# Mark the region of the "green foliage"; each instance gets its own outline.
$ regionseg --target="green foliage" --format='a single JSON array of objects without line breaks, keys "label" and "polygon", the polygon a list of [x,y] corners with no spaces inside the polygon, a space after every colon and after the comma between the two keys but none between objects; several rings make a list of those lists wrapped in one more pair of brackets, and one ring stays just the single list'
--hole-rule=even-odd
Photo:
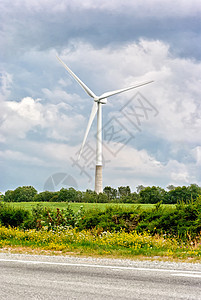
[{"label": "green foliage", "polygon": [[4,195],[2,195],[1,191],[0,193],[0,202],[4,201]]},{"label": "green foliage", "polygon": [[200,195],[201,195],[201,189],[198,185],[194,184],[191,184],[191,185],[187,187],[186,186],[180,187],[175,187],[174,189],[172,185],[171,188],[168,193],[167,192],[165,196],[163,199],[163,203],[174,204],[175,204],[180,201],[184,201],[186,203],[192,199],[196,200],[195,199]]},{"label": "green foliage", "polygon": [[103,193],[99,193],[97,196],[97,203],[108,203],[108,200],[107,195],[106,195]]},{"label": "green foliage", "polygon": [[38,202],[48,202],[52,201],[51,202],[57,199],[58,197],[58,193],[56,192],[45,191],[40,193],[39,193],[35,195],[33,201]]},{"label": "green foliage", "polygon": [[86,192],[83,192],[83,194],[82,198],[83,202],[90,203],[97,203],[97,200],[98,196],[96,192],[91,190],[86,190]]},{"label": "green foliage", "polygon": [[117,198],[117,191],[116,189],[109,186],[107,186],[103,189],[103,193],[107,195],[108,201],[109,202],[110,202]]},{"label": "green foliage", "polygon": [[32,209],[32,217],[31,221],[26,223],[26,229],[31,228],[35,228],[39,230],[45,227],[49,229],[54,229],[59,226],[69,227],[70,226],[74,228],[74,227],[78,226],[80,221],[83,217],[84,213],[84,209],[81,205],[80,209],[76,212],[71,208],[69,204],[67,204],[66,209],[61,210],[57,207],[56,211],[42,206],[41,204],[37,204],[37,206],[33,208]]},{"label": "green foliage", "polygon": [[23,227],[23,224],[29,220],[30,216],[30,212],[22,208],[15,208],[5,203],[0,203],[0,224],[7,227],[9,226],[14,227],[19,227],[19,226]]},{"label": "green foliage", "polygon": [[44,207],[41,203],[32,208],[31,214],[23,208],[15,208],[9,204],[5,203],[0,203],[0,224],[7,226],[20,226],[25,229],[34,228],[38,230],[45,228],[49,230],[57,228],[59,226],[63,228],[71,227],[76,228],[79,230],[97,229],[101,231],[120,231],[131,232],[134,230],[139,233],[148,232],[152,235],[159,234],[166,234],[172,236],[177,236],[183,239],[195,238],[201,234],[201,195],[195,200],[191,199],[187,204],[182,201],[174,207],[169,208],[163,205],[161,201],[154,205],[154,207],[148,209],[144,209],[140,206],[115,206],[109,205],[103,210],[95,208],[85,211],[81,205],[80,209],[77,212],[71,208],[71,204],[67,203],[65,209],[52,209]]},{"label": "green foliage", "polygon": [[125,187],[123,186],[119,187],[118,186],[118,191],[119,197],[126,197],[130,195],[131,193],[130,187],[128,186]]},{"label": "green foliage", "polygon": [[158,233],[168,234],[172,236],[179,236],[185,239],[190,236],[194,238],[201,233],[201,222],[200,224],[201,216],[201,197],[198,197],[198,199],[190,201],[187,205],[183,202],[179,203],[174,210],[168,210],[160,206],[150,210],[145,211],[141,214],[139,223],[136,228],[137,231],[142,232],[143,230],[148,231],[152,234]]},{"label": "green foliage", "polygon": [[162,201],[156,204],[154,208],[146,210],[144,210],[140,207],[130,208],[126,209],[122,207],[117,208],[107,207],[105,211],[95,210],[91,210],[85,213],[85,218],[83,218],[79,224],[79,230],[85,229],[100,228],[103,230],[115,231],[124,230],[128,232],[135,230],[140,233],[145,231],[151,233],[152,235],[157,234],[165,234],[173,236],[179,236],[184,239],[188,239],[189,237],[196,238],[201,232],[201,196],[196,200],[192,201],[187,204],[183,203],[178,204],[174,209],[168,209],[162,206]]},{"label": "green foliage", "polygon": [[165,190],[159,187],[151,186],[153,187],[147,187],[141,190],[139,194],[140,198],[140,202],[143,203],[155,203],[159,202],[163,200],[165,194],[166,194]]},{"label": "green foliage", "polygon": [[4,201],[7,202],[29,202],[34,201],[34,197],[37,193],[36,189],[34,187],[30,186],[22,186],[24,187],[19,187],[17,188],[13,191],[8,190],[5,194]]},{"label": "green foliage", "polygon": [[70,187],[71,188],[67,189],[62,188],[58,194],[58,202],[68,202],[75,201],[79,200],[79,194],[74,188]]},{"label": "green foliage", "polygon": [[13,191],[11,190],[9,190],[5,192],[4,201],[7,202],[13,202]]},{"label": "green foliage", "polygon": [[[29,186],[19,187],[13,191],[9,190],[5,192],[4,201],[7,202],[25,202],[29,201],[42,202],[75,202],[82,203],[80,202],[89,203],[135,203],[154,204],[161,201],[165,204],[175,204],[180,201],[184,201],[186,203],[192,199],[196,199],[201,193],[201,187],[195,184],[191,184],[190,186],[177,187],[170,185],[167,187],[168,191],[156,186],[149,187],[145,187],[140,184],[137,188],[137,192],[131,192],[130,186],[122,186],[118,187],[118,190],[109,186],[106,186],[103,191],[103,193],[98,194],[94,191],[88,189],[84,192],[78,191],[71,187],[68,189],[63,188],[57,192],[50,192],[46,191],[39,193],[32,187]],[[2,194],[1,197],[2,200]]]}]

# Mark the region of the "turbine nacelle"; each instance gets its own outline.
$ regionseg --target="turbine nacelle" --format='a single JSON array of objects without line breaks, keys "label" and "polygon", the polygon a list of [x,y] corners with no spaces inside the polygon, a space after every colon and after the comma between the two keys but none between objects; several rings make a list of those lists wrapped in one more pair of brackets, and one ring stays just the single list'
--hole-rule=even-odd
[{"label": "turbine nacelle", "polygon": [[107,98],[102,99],[96,98],[94,98],[94,101],[98,103],[105,104],[107,104]]}]

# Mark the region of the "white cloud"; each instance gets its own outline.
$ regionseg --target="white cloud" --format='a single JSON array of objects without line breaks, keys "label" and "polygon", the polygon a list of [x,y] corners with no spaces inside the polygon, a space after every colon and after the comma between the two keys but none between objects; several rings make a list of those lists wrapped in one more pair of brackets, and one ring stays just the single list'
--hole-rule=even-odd
[{"label": "white cloud", "polygon": [[192,154],[195,159],[196,164],[198,167],[201,166],[201,146],[197,146],[193,149],[192,150]]},{"label": "white cloud", "polygon": [[[113,183],[120,182],[123,173],[123,182],[136,182],[131,186],[140,184],[167,185],[171,183],[176,184],[187,184],[197,180],[195,166],[179,157],[179,153],[185,150],[192,159],[196,159],[198,167],[200,163],[200,139],[198,133],[201,129],[200,106],[200,82],[201,64],[196,61],[177,57],[172,54],[169,45],[160,41],[141,39],[138,43],[134,42],[115,48],[109,46],[101,49],[95,48],[87,43],[75,42],[72,52],[67,48],[63,50],[60,56],[72,69],[95,93],[100,94],[104,92],[129,85],[137,81],[143,81],[147,79],[155,79],[154,83],[139,90],[147,100],[153,104],[159,112],[156,118],[150,115],[147,121],[143,120],[141,130],[135,137],[135,143],[126,145],[116,158],[110,157],[111,163],[106,167],[110,175],[112,171],[114,175]],[[63,160],[69,165],[69,157],[75,153],[75,148],[81,144],[90,110],[91,100],[82,90],[80,86],[70,78],[60,65],[53,62],[55,58],[55,50],[40,60],[40,52],[34,51],[34,56],[38,65],[44,63],[44,68],[48,75],[37,90],[40,99],[34,100],[34,97],[25,97],[19,101],[5,101],[12,89],[12,76],[9,75],[3,89],[5,95],[1,111],[0,140],[7,148],[6,152],[8,156],[19,152],[26,156],[26,151],[42,161],[46,159],[52,160],[52,164],[61,166]],[[112,115],[117,116],[130,131],[134,131],[132,123],[121,116],[120,109],[138,90],[112,97],[103,110],[104,123],[108,121]],[[158,158],[158,154],[151,143],[146,143],[147,136],[152,136],[157,141],[165,140],[169,144],[170,150],[165,153],[166,157],[165,163]],[[23,139],[22,148],[13,150],[13,142]],[[94,125],[88,139],[93,140]],[[35,144],[29,135],[30,132],[34,133]],[[31,75],[37,77],[37,69]],[[22,149],[26,141],[26,148]],[[139,147],[139,134],[141,143]]]},{"label": "white cloud", "polygon": [[33,155],[29,155],[21,152],[19,151],[5,150],[7,151],[0,151],[0,158],[3,158],[4,160],[15,161],[15,162],[28,163],[30,165],[38,165],[43,166],[45,165],[43,161],[38,157],[33,157]]},{"label": "white cloud", "polygon": [[80,123],[84,118],[78,114],[74,116],[71,113],[71,107],[67,104],[63,102],[56,105],[50,104],[43,105],[40,100],[35,100],[29,97],[26,98],[23,98],[20,102],[12,101],[8,101],[4,103],[4,110],[1,111],[2,118],[1,131],[1,138],[4,142],[7,140],[20,138],[21,139],[26,139],[27,133],[31,130],[36,131],[36,132],[44,129],[47,130],[46,135],[47,133],[46,139],[48,137],[53,139],[60,140],[64,140],[69,141],[71,136],[73,136],[73,131],[77,135],[76,129],[77,131]]},{"label": "white cloud", "polygon": [[23,99],[22,100],[21,102],[9,101],[5,102],[4,105],[4,111],[0,112],[4,114],[4,119],[1,125],[1,134],[5,134],[4,135],[6,139],[13,138],[25,138],[27,132],[35,126],[38,125],[42,125],[43,121],[42,120],[42,105],[37,101],[35,101],[31,98],[28,97]]},{"label": "white cloud", "polygon": [[38,124],[41,118],[40,109],[41,111],[42,106],[38,101],[34,101],[34,99],[33,99],[29,97],[22,99],[22,101],[20,102],[8,102],[7,105],[10,110],[15,112],[22,118],[30,120],[37,124]]},{"label": "white cloud", "polygon": [[[134,43],[113,49],[108,47],[98,50],[87,44],[77,44],[74,51],[69,54],[66,50],[60,57],[79,73],[79,69],[84,69],[88,77],[83,79],[86,84],[90,83],[90,88],[94,91],[99,86],[100,93],[113,89],[129,85],[134,82],[149,79],[155,79],[155,83],[140,90],[159,111],[159,115],[153,122],[149,121],[149,126],[160,138],[164,137],[170,141],[199,142],[199,135],[196,134],[201,127],[201,120],[199,111],[200,103],[200,83],[201,63],[189,59],[185,59],[174,57],[170,51],[169,46],[159,41],[150,41],[142,40],[138,43]],[[117,109],[116,105],[118,98],[122,106],[125,99],[129,99],[131,92],[109,100],[110,104]]]},{"label": "white cloud", "polygon": [[[154,156],[149,154],[147,150],[137,150],[127,145],[118,154],[116,158],[108,154],[107,150],[104,151],[106,161],[108,161],[103,171],[103,177],[106,186],[110,181],[112,186],[130,185],[133,190],[140,184],[146,186],[150,185],[161,186],[165,188],[168,184],[181,185],[188,185],[197,180],[194,177],[194,173],[188,170],[188,166],[181,162],[181,163],[176,160],[171,159],[165,164],[160,163],[162,162],[156,160]],[[115,174],[114,178],[111,174]]]}]

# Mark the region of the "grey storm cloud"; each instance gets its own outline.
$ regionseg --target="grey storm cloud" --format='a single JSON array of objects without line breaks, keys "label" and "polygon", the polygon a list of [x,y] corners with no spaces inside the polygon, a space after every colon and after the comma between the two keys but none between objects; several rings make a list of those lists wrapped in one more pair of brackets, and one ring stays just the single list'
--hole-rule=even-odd
[{"label": "grey storm cloud", "polygon": [[[88,0],[89,4],[85,6],[79,5],[79,1],[69,4],[68,2],[58,1],[64,6],[58,6],[55,1],[50,1],[49,6],[46,0],[42,6],[42,1],[36,1],[39,5],[35,5],[30,1],[17,1],[18,5],[11,4],[6,1],[0,4],[2,24],[1,31],[1,52],[4,56],[9,58],[13,55],[21,54],[32,48],[43,51],[52,48],[60,50],[68,45],[73,40],[81,40],[89,42],[95,47],[102,47],[112,44],[113,46],[139,39],[141,37],[148,39],[157,39],[167,41],[178,55],[189,56],[199,59],[201,58],[201,19],[199,14],[199,10],[201,5],[197,4],[192,11],[187,8],[182,12],[180,6],[175,5],[175,13],[171,8],[171,0],[168,6],[166,2],[163,6],[157,5],[157,1],[150,1],[152,7],[146,3],[140,6],[130,5],[126,2],[125,6],[118,5],[119,2],[108,8],[107,5],[98,6],[94,5]],[[151,8],[146,10],[147,4]]]}]

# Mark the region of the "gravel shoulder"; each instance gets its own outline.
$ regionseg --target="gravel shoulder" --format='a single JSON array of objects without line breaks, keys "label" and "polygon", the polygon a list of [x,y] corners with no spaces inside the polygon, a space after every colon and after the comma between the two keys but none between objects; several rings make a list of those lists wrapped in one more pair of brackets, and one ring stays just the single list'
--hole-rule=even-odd
[{"label": "gravel shoulder", "polygon": [[37,261],[44,262],[65,263],[72,264],[88,264],[92,265],[115,266],[119,266],[139,268],[163,269],[174,270],[199,271],[201,271],[201,263],[194,263],[178,262],[155,260],[140,260],[118,259],[104,258],[84,257],[80,257],[65,255],[41,255],[9,253],[0,253],[0,261],[3,260]]}]

